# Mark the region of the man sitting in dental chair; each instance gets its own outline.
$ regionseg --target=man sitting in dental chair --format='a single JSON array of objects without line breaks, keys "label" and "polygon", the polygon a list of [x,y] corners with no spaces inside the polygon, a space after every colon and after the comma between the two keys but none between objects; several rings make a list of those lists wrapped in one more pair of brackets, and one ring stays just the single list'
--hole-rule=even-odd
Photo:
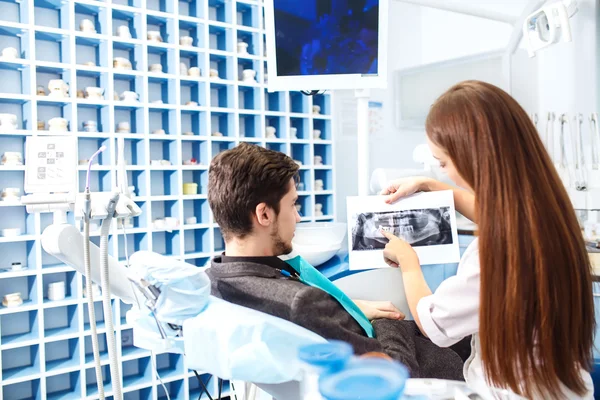
[{"label": "man sitting in dental chair", "polygon": [[382,353],[406,365],[414,378],[438,378],[463,380],[462,368],[463,360],[452,348],[441,349],[421,335],[413,321],[403,321],[404,316],[391,304],[351,300],[314,268],[298,257],[286,262],[277,257],[292,252],[292,240],[296,225],[300,220],[295,204],[297,200],[296,182],[299,167],[291,158],[282,153],[273,151],[254,145],[244,143],[215,157],[210,165],[208,198],[215,220],[219,225],[225,241],[225,253],[213,259],[210,268],[206,271],[211,280],[211,294],[232,303],[260,311],[292,322],[316,333],[325,338],[346,341],[352,345],[356,354]]}]

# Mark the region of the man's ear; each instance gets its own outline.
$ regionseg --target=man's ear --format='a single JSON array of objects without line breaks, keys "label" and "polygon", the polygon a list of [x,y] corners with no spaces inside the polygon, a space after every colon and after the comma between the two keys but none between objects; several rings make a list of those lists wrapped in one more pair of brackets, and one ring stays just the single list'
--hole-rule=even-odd
[{"label": "man's ear", "polygon": [[265,203],[259,203],[255,209],[255,216],[259,225],[265,227],[270,226],[274,221],[275,217],[273,209]]}]

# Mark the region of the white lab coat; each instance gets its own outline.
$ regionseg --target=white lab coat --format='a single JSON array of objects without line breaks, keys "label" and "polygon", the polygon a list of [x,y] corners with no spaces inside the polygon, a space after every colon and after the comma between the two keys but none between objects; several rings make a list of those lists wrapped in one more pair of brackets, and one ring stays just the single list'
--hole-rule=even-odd
[{"label": "white lab coat", "polygon": [[[424,331],[433,342],[441,347],[451,346],[468,335],[472,335],[471,348],[471,354],[464,366],[464,377],[469,386],[478,391],[485,391],[487,387],[483,372],[479,336],[479,311],[480,273],[478,239],[476,238],[466,250],[460,262],[456,275],[445,280],[432,295],[422,298],[417,305],[417,313]],[[583,398],[564,388],[564,399],[593,399],[594,388],[590,374],[582,369],[582,376],[588,389],[587,395]],[[539,399],[544,399],[540,395]]]}]

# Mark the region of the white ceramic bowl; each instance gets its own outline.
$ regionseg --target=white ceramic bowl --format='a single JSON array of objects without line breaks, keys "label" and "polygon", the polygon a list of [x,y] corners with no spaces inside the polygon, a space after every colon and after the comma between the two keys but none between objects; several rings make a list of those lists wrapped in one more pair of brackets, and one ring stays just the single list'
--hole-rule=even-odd
[{"label": "white ceramic bowl", "polygon": [[341,250],[342,243],[330,246],[318,245],[298,245],[297,243],[293,243],[293,251],[292,256],[299,255],[303,258],[310,264],[315,267],[319,266],[330,260],[334,256]]},{"label": "white ceramic bowl", "polygon": [[318,223],[300,223],[296,225],[295,235],[293,241],[294,244],[309,246],[318,245],[326,248],[341,244],[345,237],[347,232],[347,225],[344,223],[322,222]]}]

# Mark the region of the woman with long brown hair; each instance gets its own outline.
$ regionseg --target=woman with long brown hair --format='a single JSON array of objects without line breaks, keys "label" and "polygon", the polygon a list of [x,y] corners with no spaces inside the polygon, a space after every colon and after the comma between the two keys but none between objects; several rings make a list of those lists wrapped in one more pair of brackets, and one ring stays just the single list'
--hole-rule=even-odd
[{"label": "woman with long brown hair", "polygon": [[410,310],[423,333],[439,346],[448,346],[469,335],[473,335],[471,356],[464,368],[465,380],[478,389],[489,386],[506,388],[531,399],[593,399],[593,385],[590,375],[595,324],[590,263],[575,213],[567,193],[535,128],[527,114],[511,96],[495,86],[477,81],[466,81],[454,86],[439,98],[432,107],[426,123],[427,138],[432,153],[448,176],[460,189],[426,178],[411,178],[393,182],[383,191],[389,203],[418,191],[453,190],[457,211],[478,224],[478,236],[464,253],[455,276],[445,280],[433,294],[423,277],[417,255],[406,242],[386,232],[389,241],[383,253],[388,264],[401,267]]}]

